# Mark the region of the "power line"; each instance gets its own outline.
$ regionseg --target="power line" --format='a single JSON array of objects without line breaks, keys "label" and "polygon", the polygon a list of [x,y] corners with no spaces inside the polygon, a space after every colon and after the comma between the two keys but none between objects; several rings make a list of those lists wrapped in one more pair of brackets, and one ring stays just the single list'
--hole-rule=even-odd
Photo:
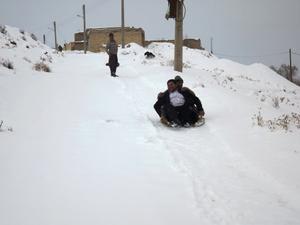
[{"label": "power line", "polygon": [[[74,23],[76,22],[77,14],[79,14],[81,13],[81,9],[78,9],[73,12],[73,13],[63,19],[57,20],[56,19],[58,27],[63,27],[67,25],[68,24]],[[97,0],[96,0],[92,2],[87,6],[90,8],[90,12],[91,12],[98,9],[97,8],[96,6],[100,6],[105,4],[109,1],[108,0],[104,0],[100,2]],[[49,22],[49,23],[42,25],[37,26],[31,29],[28,30],[31,30],[33,32],[39,32],[47,30],[49,26],[52,26],[52,22]]]},{"label": "power line", "polygon": [[300,56],[300,54],[296,52],[291,52],[295,55]]},{"label": "power line", "polygon": [[288,52],[284,51],[286,52],[281,52],[273,53],[258,55],[235,55],[220,53],[215,53],[213,54],[226,57],[239,58],[258,58],[262,57],[275,56],[288,54]]}]

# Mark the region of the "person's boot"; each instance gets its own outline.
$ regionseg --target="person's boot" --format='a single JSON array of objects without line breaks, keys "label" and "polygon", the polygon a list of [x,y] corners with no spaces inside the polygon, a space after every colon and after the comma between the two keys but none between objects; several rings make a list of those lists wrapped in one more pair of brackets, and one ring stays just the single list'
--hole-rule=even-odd
[{"label": "person's boot", "polygon": [[191,124],[188,122],[187,122],[183,125],[186,129],[187,128],[191,127]]},{"label": "person's boot", "polygon": [[178,119],[176,119],[172,121],[171,124],[172,127],[178,127],[182,126],[182,124],[180,120]]},{"label": "person's boot", "polygon": [[170,122],[167,120],[165,116],[161,116],[160,120],[162,124],[164,124],[168,126],[170,126]]},{"label": "person's boot", "polygon": [[205,118],[201,116],[199,116],[197,121],[195,122],[193,126],[198,127],[198,126],[202,126],[205,122]]}]

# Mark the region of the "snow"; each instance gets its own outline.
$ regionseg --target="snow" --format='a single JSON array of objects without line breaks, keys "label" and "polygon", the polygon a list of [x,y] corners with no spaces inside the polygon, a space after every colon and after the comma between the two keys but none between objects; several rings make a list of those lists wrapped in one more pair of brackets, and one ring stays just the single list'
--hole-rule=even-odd
[{"label": "snow", "polygon": [[[153,43],[146,49],[134,44],[119,51],[120,66],[117,72],[119,78],[109,77],[106,54],[68,52],[61,56],[39,42],[26,38],[34,47],[27,49],[25,40],[19,38],[19,29],[7,27],[8,34],[0,36],[0,58],[12,60],[16,69],[10,70],[0,65],[0,121],[3,120],[0,135],[0,225],[64,225],[101,224],[118,225],[122,224],[139,225],[193,224],[216,225],[273,225],[300,224],[300,163],[299,120],[289,121],[287,127],[277,126],[272,130],[267,123],[259,127],[255,116],[260,112],[265,121],[300,112],[300,89],[261,64],[247,66],[216,57],[205,51],[184,48],[184,72],[181,74],[172,70],[173,45],[164,43]],[[166,80],[181,75],[186,83],[201,98],[206,114],[206,124],[200,128],[169,129],[161,125],[153,107],[158,92],[166,90]],[[52,72],[39,72],[32,69],[35,62],[40,61],[46,50],[51,55],[52,63],[47,60]],[[158,57],[147,61],[143,54],[148,49]],[[5,46],[8,37],[17,41],[17,47]],[[23,60],[25,56],[32,62]]]}]

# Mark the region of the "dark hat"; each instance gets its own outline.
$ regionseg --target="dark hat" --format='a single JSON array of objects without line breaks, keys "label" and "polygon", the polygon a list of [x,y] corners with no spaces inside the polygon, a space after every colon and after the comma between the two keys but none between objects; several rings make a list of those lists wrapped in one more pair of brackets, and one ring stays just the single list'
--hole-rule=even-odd
[{"label": "dark hat", "polygon": [[174,80],[177,81],[175,82],[182,81],[183,83],[183,79],[179,76],[176,76]]},{"label": "dark hat", "polygon": [[175,84],[177,82],[173,79],[171,79],[167,81],[167,84],[171,83],[171,82]]}]

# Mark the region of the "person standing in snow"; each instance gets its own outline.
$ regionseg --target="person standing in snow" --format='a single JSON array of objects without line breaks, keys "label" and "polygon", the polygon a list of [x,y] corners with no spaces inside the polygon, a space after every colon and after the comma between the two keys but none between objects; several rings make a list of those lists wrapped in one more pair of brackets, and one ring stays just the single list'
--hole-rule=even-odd
[{"label": "person standing in snow", "polygon": [[111,76],[116,77],[117,77],[116,72],[118,65],[119,67],[117,52],[118,54],[118,45],[115,40],[114,38],[114,34],[112,33],[110,33],[109,36],[109,40],[107,44],[106,45],[106,51],[109,56],[109,62],[107,64],[110,68]]}]

